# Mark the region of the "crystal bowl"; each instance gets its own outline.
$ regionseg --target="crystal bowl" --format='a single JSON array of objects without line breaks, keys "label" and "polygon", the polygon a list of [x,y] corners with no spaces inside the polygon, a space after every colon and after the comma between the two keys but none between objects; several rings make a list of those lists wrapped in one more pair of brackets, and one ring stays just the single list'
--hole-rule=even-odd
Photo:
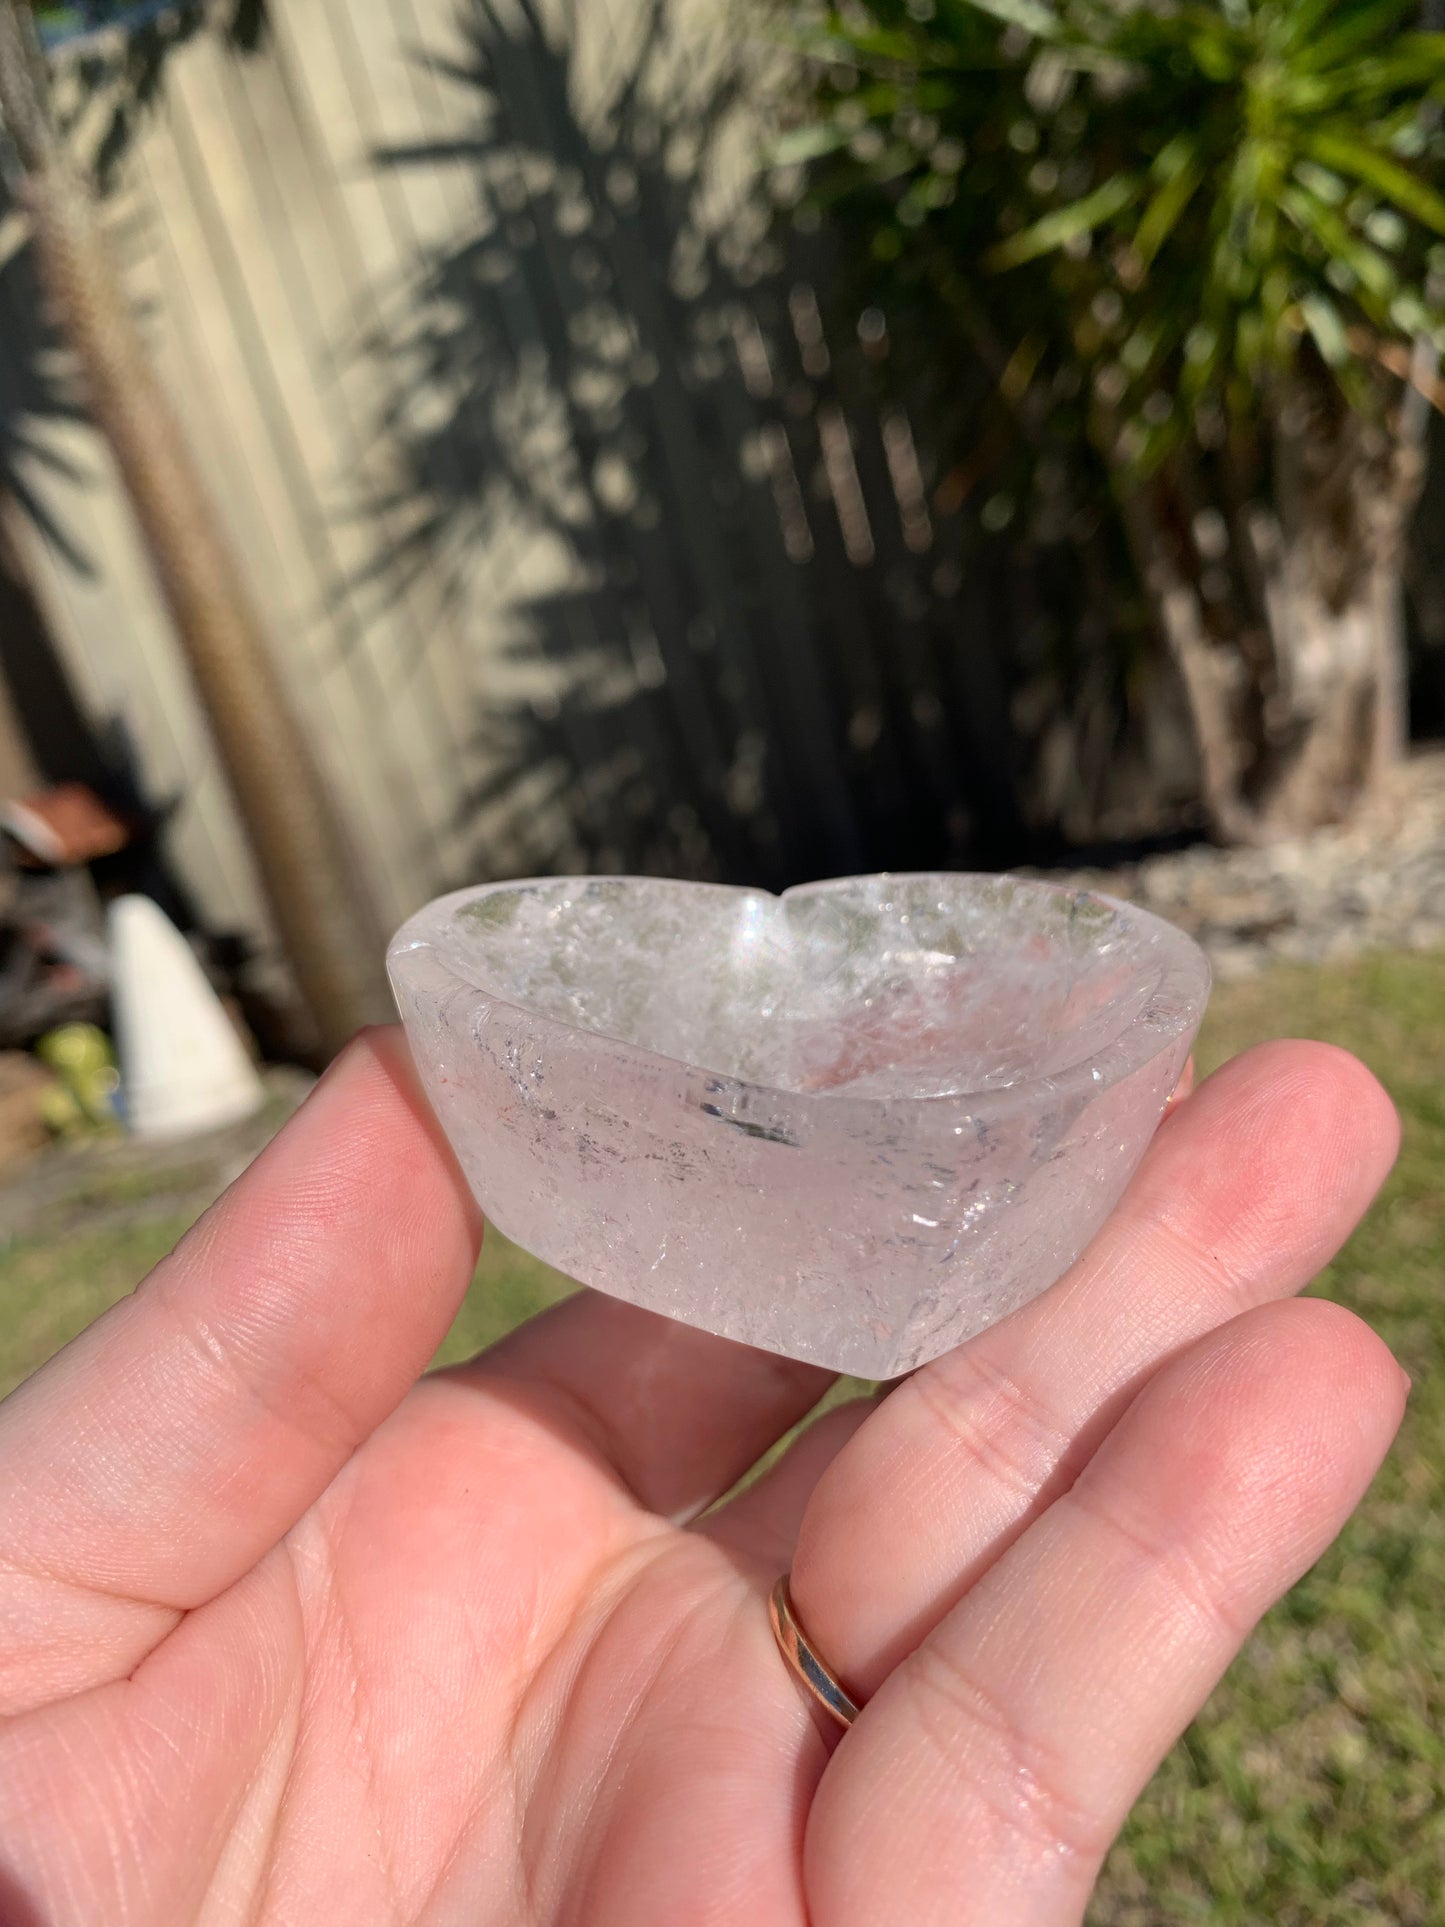
[{"label": "crystal bowl", "polygon": [[421,1078],[476,1197],[495,1226],[527,1250],[585,1284],[722,1336],[874,1380],[902,1374],[969,1337],[1053,1284],[1105,1218],[1137,1164],[1184,1065],[1208,995],[1209,967],[1195,943],[1158,917],[1103,896],[1005,876],[887,874],[804,885],[777,897],[753,890],[644,878],[570,878],[503,883],[444,896],[410,918],[391,943],[388,966]]}]

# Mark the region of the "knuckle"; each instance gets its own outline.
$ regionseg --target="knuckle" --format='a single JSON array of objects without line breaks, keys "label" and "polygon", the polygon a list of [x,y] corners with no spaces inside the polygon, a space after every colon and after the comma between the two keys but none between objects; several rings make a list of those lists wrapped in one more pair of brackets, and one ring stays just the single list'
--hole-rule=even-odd
[{"label": "knuckle", "polygon": [[1166,1594],[1169,1617],[1234,1646],[1242,1644],[1250,1628],[1249,1622],[1232,1614],[1220,1574],[1213,1572],[1188,1537],[1154,1532],[1127,1519],[1117,1508],[1103,1501],[1083,1482],[1070,1492],[1067,1499],[1086,1515],[1090,1524],[1121,1544],[1128,1558]]},{"label": "knuckle", "polygon": [[954,1775],[966,1778],[970,1815],[990,1834],[1041,1859],[1089,1863],[1103,1858],[1114,1830],[1076,1787],[1060,1746],[1028,1727],[993,1688],[937,1645],[925,1645],[908,1664],[906,1675],[913,1697],[916,1729]]},{"label": "knuckle", "polygon": [[1005,1489],[1031,1500],[1057,1467],[1071,1444],[1070,1436],[1036,1392],[968,1347],[946,1359],[946,1369],[924,1368],[911,1382],[917,1399],[934,1424]]}]

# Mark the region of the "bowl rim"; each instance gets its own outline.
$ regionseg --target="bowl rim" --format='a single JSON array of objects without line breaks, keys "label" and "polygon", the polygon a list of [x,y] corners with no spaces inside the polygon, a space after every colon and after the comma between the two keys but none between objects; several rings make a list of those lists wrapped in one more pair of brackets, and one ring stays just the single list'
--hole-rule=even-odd
[{"label": "bowl rim", "polygon": [[[1037,1101],[1061,1102],[1098,1095],[1122,1082],[1179,1037],[1196,1032],[1212,986],[1212,969],[1204,950],[1189,934],[1152,911],[1094,888],[1004,871],[882,871],[815,880],[775,893],[761,887],[621,873],[593,873],[514,878],[460,888],[431,900],[403,922],[388,945],[386,962],[394,984],[407,973],[405,960],[425,950],[448,978],[486,1000],[570,1039],[595,1039],[624,1050],[640,1062],[718,1080],[724,1088],[807,1114],[822,1106],[835,1117],[846,1110],[871,1117],[915,1108],[930,1115],[1008,1115]],[[792,1091],[660,1052],[617,1034],[553,1016],[500,991],[484,987],[457,967],[437,933],[437,918],[501,892],[610,883],[664,885],[783,902],[885,881],[906,884],[1007,883],[1031,892],[1105,904],[1138,930],[1154,933],[1161,962],[1160,978],[1143,1011],[1098,1051],[1053,1074],[1041,1073],[1009,1084],[915,1096],[853,1094],[846,1090]]]}]

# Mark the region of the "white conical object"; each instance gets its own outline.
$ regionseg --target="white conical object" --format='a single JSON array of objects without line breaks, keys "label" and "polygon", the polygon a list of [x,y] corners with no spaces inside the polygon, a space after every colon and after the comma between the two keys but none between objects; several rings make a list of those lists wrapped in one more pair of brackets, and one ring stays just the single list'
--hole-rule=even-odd
[{"label": "white conical object", "polygon": [[136,1135],[157,1139],[210,1130],[252,1115],[264,1101],[263,1085],[221,1003],[184,938],[156,903],[142,895],[126,895],[112,903],[109,914],[113,1016],[126,1119]]}]

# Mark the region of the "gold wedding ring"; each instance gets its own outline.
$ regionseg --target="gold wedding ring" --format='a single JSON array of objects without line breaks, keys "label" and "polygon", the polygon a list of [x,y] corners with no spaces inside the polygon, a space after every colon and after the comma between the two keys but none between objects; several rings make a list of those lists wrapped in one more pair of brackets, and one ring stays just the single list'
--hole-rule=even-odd
[{"label": "gold wedding ring", "polygon": [[788,1574],[784,1574],[777,1582],[770,1596],[769,1615],[774,1635],[780,1650],[791,1669],[813,1697],[841,1727],[850,1728],[860,1709],[812,1646],[794,1614],[790,1595]]}]

